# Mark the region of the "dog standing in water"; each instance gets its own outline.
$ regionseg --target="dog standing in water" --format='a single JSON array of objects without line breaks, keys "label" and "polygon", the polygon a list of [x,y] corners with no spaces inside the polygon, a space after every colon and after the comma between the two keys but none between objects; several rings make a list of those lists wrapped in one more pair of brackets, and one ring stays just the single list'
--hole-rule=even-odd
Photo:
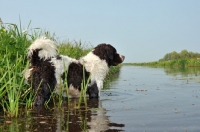
[{"label": "dog standing in water", "polygon": [[[77,60],[63,55],[58,55],[57,50],[56,43],[49,39],[43,37],[38,39],[37,39],[32,43],[28,49],[28,56],[30,63],[30,67],[27,71],[25,76],[29,83],[31,83],[34,90],[36,94],[36,97],[34,101],[34,106],[41,105],[50,98],[51,92],[56,91],[54,92],[60,93],[60,87],[61,83],[65,85],[65,80],[67,80],[69,91],[69,96],[73,98],[74,97],[80,97],[81,85],[84,77],[86,81],[90,75],[90,81],[87,89],[87,93],[90,98],[98,98],[100,95],[100,91],[103,87],[103,82],[109,70],[110,66],[116,66],[124,61],[125,56],[118,54],[116,50],[112,45],[103,43],[98,45],[90,52],[86,55]],[[85,77],[82,76],[84,72]],[[67,73],[67,75],[64,74]]]}]

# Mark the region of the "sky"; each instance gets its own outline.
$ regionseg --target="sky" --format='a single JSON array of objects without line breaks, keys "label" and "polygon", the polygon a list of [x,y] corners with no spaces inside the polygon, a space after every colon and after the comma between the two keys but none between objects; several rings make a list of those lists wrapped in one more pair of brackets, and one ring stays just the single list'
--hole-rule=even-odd
[{"label": "sky", "polygon": [[18,0],[1,0],[0,17],[4,23],[12,23],[17,24],[21,23],[23,29],[26,29],[31,20],[30,30],[36,28],[40,28],[50,32],[51,34],[55,33],[57,38],[61,40],[78,41],[80,40],[84,43],[89,44],[95,47],[97,45],[101,43],[107,43],[112,45],[116,48],[118,53],[125,55],[125,63],[147,62],[156,61],[164,57],[165,54],[173,51],[180,52],[184,49],[194,52],[200,52],[200,0],[97,0],[43,0],[34,0],[30,1]]}]

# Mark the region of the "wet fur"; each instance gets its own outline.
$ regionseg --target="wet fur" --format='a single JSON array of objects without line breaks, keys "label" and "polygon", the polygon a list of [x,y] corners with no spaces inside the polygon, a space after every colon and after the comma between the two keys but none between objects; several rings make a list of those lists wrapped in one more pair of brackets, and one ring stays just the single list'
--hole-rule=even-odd
[{"label": "wet fur", "polygon": [[54,91],[58,93],[62,92],[60,88],[60,84],[65,84],[66,79],[68,83],[69,90],[72,90],[71,95],[73,97],[78,97],[81,89],[81,84],[84,77],[86,80],[91,76],[89,85],[87,89],[87,94],[92,98],[98,98],[100,95],[100,91],[103,87],[103,82],[109,70],[109,67],[119,65],[117,64],[122,63],[125,57],[117,53],[115,48],[109,44],[101,44],[96,47],[90,52],[85,56],[78,60],[68,57],[69,56],[58,55],[56,49],[55,42],[45,38],[40,38],[35,41],[28,49],[28,55],[30,62],[31,66],[27,73],[26,77],[29,83],[31,83],[33,88],[36,93],[36,98],[33,105],[40,105],[49,99],[51,92]]},{"label": "wet fur", "polygon": [[47,60],[41,59],[39,58],[38,53],[39,50],[34,50],[32,56],[30,60],[31,64],[30,70],[31,74],[31,75],[28,80],[29,80],[30,85],[31,84],[34,91],[37,95],[34,102],[36,103],[33,105],[38,105],[42,104],[49,99],[50,96],[52,91],[53,91],[56,85],[56,79],[54,75],[55,73],[55,68],[52,64],[48,58]]}]

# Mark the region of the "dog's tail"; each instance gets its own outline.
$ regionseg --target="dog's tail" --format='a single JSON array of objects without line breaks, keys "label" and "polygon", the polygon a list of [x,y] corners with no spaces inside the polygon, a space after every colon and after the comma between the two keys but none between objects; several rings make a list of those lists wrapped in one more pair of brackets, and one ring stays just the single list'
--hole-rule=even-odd
[{"label": "dog's tail", "polygon": [[30,60],[34,58],[42,59],[44,60],[48,59],[52,57],[55,57],[57,55],[57,51],[56,42],[46,38],[47,37],[42,37],[37,39],[30,45],[30,47],[28,49],[28,57]]}]

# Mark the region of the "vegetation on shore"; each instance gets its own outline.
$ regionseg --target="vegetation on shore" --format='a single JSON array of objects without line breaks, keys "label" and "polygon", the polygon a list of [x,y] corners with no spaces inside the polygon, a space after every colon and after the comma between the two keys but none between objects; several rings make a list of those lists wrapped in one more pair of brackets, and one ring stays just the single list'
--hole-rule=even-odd
[{"label": "vegetation on shore", "polygon": [[[54,40],[58,42],[59,41],[55,39],[55,35],[50,35],[49,33],[37,28],[38,29],[29,29],[29,24],[26,30],[22,30],[21,25],[17,26],[16,24],[10,24],[0,23],[0,60],[1,58],[0,65],[0,111],[2,108],[7,118],[8,117],[18,117],[20,112],[21,108],[31,109],[32,108],[31,104],[34,99],[33,91],[29,90],[31,86],[25,82],[23,70],[24,71],[29,65],[26,54],[27,53],[27,49],[33,41],[37,38],[41,36],[45,36]],[[65,41],[58,43],[58,52],[61,54],[68,55],[74,58],[78,58],[87,54],[92,48],[92,46],[81,42],[80,40],[79,42],[73,41],[71,42]],[[109,76],[115,72],[119,72],[119,67],[117,68],[111,68],[110,71]],[[31,30],[31,33],[27,32]]]},{"label": "vegetation on shore", "polygon": [[183,50],[179,53],[178,53],[174,51],[170,53],[168,53],[161,59],[157,61],[151,62],[135,63],[130,63],[134,65],[145,66],[151,66],[168,67],[200,67],[200,53],[188,52],[187,50]]}]

